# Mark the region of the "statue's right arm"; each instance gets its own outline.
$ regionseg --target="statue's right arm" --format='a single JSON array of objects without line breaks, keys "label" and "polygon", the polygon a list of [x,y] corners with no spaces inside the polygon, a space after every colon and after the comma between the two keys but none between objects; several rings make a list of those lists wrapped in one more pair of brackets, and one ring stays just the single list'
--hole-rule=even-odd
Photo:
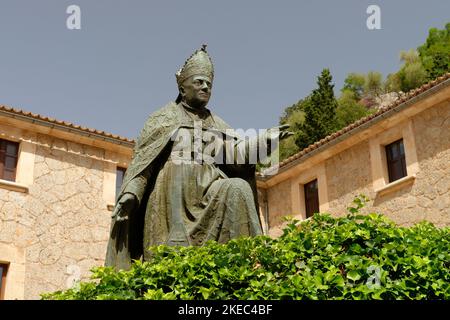
[{"label": "statue's right arm", "polygon": [[134,210],[138,208],[142,200],[147,184],[149,178],[145,172],[140,175],[132,179],[128,184],[121,194],[121,195],[116,204],[112,217],[118,221],[122,221],[128,219],[129,214]]},{"label": "statue's right arm", "polygon": [[[134,150],[133,158],[125,176],[125,181],[127,175],[141,170],[144,164],[148,167],[142,171],[126,183],[117,202],[112,216],[114,217],[119,221],[127,219],[130,213],[139,208],[147,188],[148,182],[150,180],[151,172],[151,161],[146,160],[150,158],[148,152],[154,149],[153,145],[161,139],[166,130],[164,130],[165,126],[166,114],[158,112],[148,118],[136,142]],[[123,217],[123,219],[118,219],[116,217]]]}]

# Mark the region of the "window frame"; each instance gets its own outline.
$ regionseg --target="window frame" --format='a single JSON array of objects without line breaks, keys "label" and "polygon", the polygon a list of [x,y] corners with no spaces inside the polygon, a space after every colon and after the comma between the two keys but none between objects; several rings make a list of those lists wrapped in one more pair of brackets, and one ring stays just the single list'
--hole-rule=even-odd
[{"label": "window frame", "polygon": [[326,175],[325,162],[321,162],[313,166],[306,168],[300,173],[291,179],[291,199],[292,203],[291,212],[296,219],[304,220],[307,219],[306,213],[305,200],[304,185],[313,180],[317,179],[318,185],[318,194],[319,208],[320,212],[325,212],[329,210],[327,177]]},{"label": "window frame", "polygon": [[[20,142],[13,141],[1,138],[0,139],[0,179],[12,182],[16,182],[17,174],[18,163],[20,152]],[[9,168],[6,166],[6,162],[7,158],[14,158],[14,169]],[[8,145],[13,145],[16,149],[16,154],[8,154]],[[9,171],[12,175],[12,179],[5,178],[5,172]]]},{"label": "window frame", "polygon": [[[374,191],[377,197],[381,196],[399,189],[414,182],[416,175],[420,170],[417,155],[414,130],[413,121],[409,118],[384,131],[369,138],[370,155],[372,178],[372,183]],[[402,139],[403,145],[406,171],[407,175],[394,181],[390,181],[387,156],[385,147],[397,141]]]},{"label": "window frame", "polygon": [[[405,149],[403,141],[403,138],[395,141],[385,146],[386,158],[386,165],[387,165],[389,184],[400,179],[407,176],[406,160],[405,155]],[[397,153],[397,157],[395,159],[394,155],[395,151]]]},{"label": "window frame", "polygon": [[[318,180],[317,178],[304,184],[303,185],[304,193],[305,213],[306,219],[311,217],[316,213],[320,212],[319,190]],[[312,185],[314,185],[314,194],[308,192],[308,188],[310,190],[312,189],[308,187]],[[314,201],[314,203],[311,202]]]},{"label": "window frame", "polygon": [[29,187],[34,183],[34,170],[36,151],[36,137],[25,132],[19,129],[11,128],[5,133],[6,128],[0,128],[1,137],[0,139],[9,143],[14,143],[18,145],[17,154],[15,165],[14,180],[8,180],[3,178],[3,167],[1,168],[0,181],[0,188],[12,191],[25,193],[29,193]]},{"label": "window frame", "polygon": [[[116,202],[119,195],[120,191],[120,190],[122,186],[125,175],[127,168],[125,167],[117,166],[116,169],[116,176],[115,193],[115,200]],[[118,172],[122,172],[122,178],[120,184],[120,186],[118,186],[118,176],[119,178]]]}]

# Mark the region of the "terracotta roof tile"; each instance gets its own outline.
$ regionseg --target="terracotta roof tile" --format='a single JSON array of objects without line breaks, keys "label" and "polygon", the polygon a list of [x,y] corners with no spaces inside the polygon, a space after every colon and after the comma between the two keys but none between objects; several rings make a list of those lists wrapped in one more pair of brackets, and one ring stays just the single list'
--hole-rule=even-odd
[{"label": "terracotta roof tile", "polygon": [[123,142],[133,143],[136,141],[118,135],[114,135],[101,130],[97,130],[92,128],[89,128],[74,124],[70,122],[58,120],[50,117],[40,115],[29,111],[25,111],[20,109],[16,109],[9,106],[4,105],[0,105],[0,111],[5,111],[12,114],[24,116],[28,118],[33,119],[44,121],[52,124],[56,124],[65,127],[79,130],[87,132],[96,134],[101,136],[110,137]]}]

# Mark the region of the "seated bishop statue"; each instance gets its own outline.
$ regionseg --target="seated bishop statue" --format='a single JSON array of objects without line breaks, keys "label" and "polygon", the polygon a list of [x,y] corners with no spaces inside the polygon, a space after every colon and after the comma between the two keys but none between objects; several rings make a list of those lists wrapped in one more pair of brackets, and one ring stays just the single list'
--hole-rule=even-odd
[{"label": "seated bishop statue", "polygon": [[[149,247],[163,244],[173,246],[201,246],[211,239],[223,244],[233,238],[255,236],[263,233],[258,213],[255,172],[256,165],[259,160],[253,161],[248,155],[261,144],[267,143],[268,156],[277,141],[291,134],[287,130],[288,126],[281,126],[270,129],[252,139],[243,139],[228,125],[207,107],[211,96],[214,74],[213,65],[205,44],[188,58],[183,66],[176,74],[179,93],[177,98],[149,116],[135,144],[133,156],[125,175],[113,212],[105,265],[126,270],[130,268],[132,261],[138,259],[146,261],[152,259]],[[208,139],[198,138],[200,136],[214,137],[214,148],[205,148]],[[209,154],[203,154],[202,148],[210,150]]]}]

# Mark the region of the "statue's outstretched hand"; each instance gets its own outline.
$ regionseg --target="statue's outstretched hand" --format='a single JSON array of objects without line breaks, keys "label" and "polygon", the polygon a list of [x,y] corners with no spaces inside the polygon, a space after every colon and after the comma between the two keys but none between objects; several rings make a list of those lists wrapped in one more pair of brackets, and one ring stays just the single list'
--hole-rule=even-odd
[{"label": "statue's outstretched hand", "polygon": [[281,140],[289,136],[291,136],[295,134],[287,129],[291,128],[289,124],[284,124],[273,128],[274,129],[278,129],[279,131],[279,139]]},{"label": "statue's outstretched hand", "polygon": [[285,138],[294,134],[294,133],[287,130],[291,127],[290,126],[289,124],[284,124],[279,126],[273,127],[267,130],[266,133],[265,137],[267,141],[271,141],[276,142],[277,140],[279,141]]},{"label": "statue's outstretched hand", "polygon": [[136,198],[133,194],[129,193],[124,193],[119,200],[116,205],[113,212],[112,216],[113,220],[115,217],[116,221],[123,221],[128,219],[128,214],[135,208],[136,204]]}]

